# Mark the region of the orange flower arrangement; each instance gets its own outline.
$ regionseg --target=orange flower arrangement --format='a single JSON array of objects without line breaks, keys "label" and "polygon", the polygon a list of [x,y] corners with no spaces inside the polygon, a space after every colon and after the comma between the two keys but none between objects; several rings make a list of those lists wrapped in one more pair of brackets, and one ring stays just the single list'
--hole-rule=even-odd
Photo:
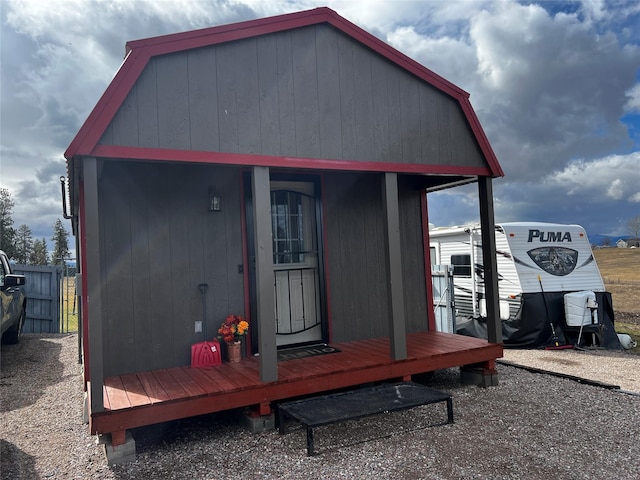
[{"label": "orange flower arrangement", "polygon": [[225,343],[230,344],[237,341],[240,341],[241,337],[246,335],[248,331],[249,325],[244,319],[243,317],[236,315],[228,315],[218,330],[218,337],[222,339]]}]

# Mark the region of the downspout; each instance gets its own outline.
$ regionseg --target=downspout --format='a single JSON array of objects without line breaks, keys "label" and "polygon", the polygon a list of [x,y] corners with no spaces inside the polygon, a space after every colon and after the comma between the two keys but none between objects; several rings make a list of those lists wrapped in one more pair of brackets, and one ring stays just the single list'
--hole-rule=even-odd
[{"label": "downspout", "polygon": [[[77,225],[74,221],[74,213],[68,214],[67,209],[66,180],[66,176],[60,176],[62,207],[64,220],[65,219],[71,220],[72,233],[76,238],[75,247],[76,245],[76,265],[80,268],[80,260],[77,255],[80,251],[79,244],[79,240],[76,234],[77,230]],[[82,364],[83,327],[82,324],[82,313],[81,300],[78,304],[79,311],[78,320],[78,364]],[[78,294],[78,287],[80,284],[80,291],[82,291],[81,282],[81,271],[79,275],[76,269],[76,289],[75,296],[81,298],[81,294]],[[70,207],[72,206],[72,202],[70,202]]]},{"label": "downspout", "polygon": [[73,214],[68,214],[67,211],[67,207],[66,184],[66,177],[64,176],[60,176],[61,190],[62,201],[63,211],[63,218],[66,219],[73,219]]}]

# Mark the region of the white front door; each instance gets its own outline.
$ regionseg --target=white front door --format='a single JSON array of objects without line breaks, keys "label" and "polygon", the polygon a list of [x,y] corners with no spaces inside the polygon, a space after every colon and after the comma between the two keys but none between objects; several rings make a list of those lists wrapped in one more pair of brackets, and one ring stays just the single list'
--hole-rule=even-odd
[{"label": "white front door", "polygon": [[322,330],[317,231],[316,204],[312,182],[295,182],[271,181],[271,206],[274,272],[275,278],[274,286],[276,330],[276,345],[281,346],[322,341]]}]

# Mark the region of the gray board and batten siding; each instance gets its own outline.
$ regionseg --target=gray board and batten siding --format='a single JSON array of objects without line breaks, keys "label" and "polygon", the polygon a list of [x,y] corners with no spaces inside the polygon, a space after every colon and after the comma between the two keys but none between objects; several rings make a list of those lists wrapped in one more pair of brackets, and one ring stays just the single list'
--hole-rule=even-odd
[{"label": "gray board and batten siding", "polygon": [[[390,301],[387,290],[388,270],[386,263],[385,230],[383,213],[382,184],[384,178],[381,174],[330,173],[325,175],[323,201],[325,212],[330,308],[331,313],[333,341],[341,342],[389,336]],[[427,331],[427,296],[425,284],[424,259],[421,216],[420,191],[412,188],[402,188],[403,183],[400,179],[399,195],[401,247],[404,278],[410,280],[404,282],[404,305],[408,332]]]},{"label": "gray board and batten siding", "polygon": [[[243,262],[241,223],[240,171],[233,167],[193,165],[186,169],[179,165],[112,161],[103,161],[99,182],[99,198],[101,269],[104,277],[101,282],[104,356],[104,372],[107,376],[190,364],[190,344],[214,337],[221,322],[231,313],[242,314],[244,310],[243,277],[238,268]],[[207,208],[207,190],[214,183],[224,203],[221,212],[209,212]],[[204,333],[195,333],[194,324],[203,317],[202,295],[198,286],[201,282],[209,284],[206,294],[207,322]]]},{"label": "gray board and batten siding", "polygon": [[98,143],[108,145],[357,161],[468,167],[485,167],[486,163],[458,101],[408,72],[327,23],[152,57]]},{"label": "gray board and batten siding", "polygon": [[[175,164],[108,160],[100,161],[99,198],[101,266],[104,277],[101,283],[105,377],[190,364],[190,345],[204,339],[204,334],[194,334],[194,322],[202,319],[202,299],[198,284],[208,283],[206,338],[213,338],[219,325],[229,313],[244,313],[243,278],[238,266],[243,264],[241,198],[241,168],[192,164],[189,169]],[[385,237],[382,196],[384,173],[325,172],[323,176],[323,200],[329,295],[333,341],[341,342],[389,335],[390,301],[387,290],[388,269],[385,254]],[[402,175],[399,180],[400,230],[404,277],[404,303],[408,332],[427,330],[427,306],[421,221],[420,190],[406,187]],[[220,212],[208,212],[205,193],[213,182],[218,189],[224,205]]]}]

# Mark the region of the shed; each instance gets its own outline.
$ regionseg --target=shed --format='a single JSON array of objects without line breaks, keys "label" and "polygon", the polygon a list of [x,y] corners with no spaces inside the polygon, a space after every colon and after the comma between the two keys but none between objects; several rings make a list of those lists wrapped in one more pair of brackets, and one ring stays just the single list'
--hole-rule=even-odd
[{"label": "shed", "polygon": [[[91,434],[110,434],[113,447],[123,444],[130,428],[237,407],[253,407],[258,414],[269,415],[274,402],[288,398],[458,366],[480,383],[496,383],[495,359],[503,355],[498,310],[492,190],[492,178],[504,175],[464,91],[327,8],[313,10],[129,42],[123,64],[66,151],[71,208],[81,279],[81,337]],[[436,332],[431,292],[427,192],[477,181],[485,258],[494,258],[485,268],[490,341]],[[201,320],[209,338],[228,314],[242,315],[251,324],[243,361],[202,369],[190,368],[190,346],[204,338],[194,327]],[[279,361],[278,351],[289,346],[316,344],[335,346],[335,354]]]}]

